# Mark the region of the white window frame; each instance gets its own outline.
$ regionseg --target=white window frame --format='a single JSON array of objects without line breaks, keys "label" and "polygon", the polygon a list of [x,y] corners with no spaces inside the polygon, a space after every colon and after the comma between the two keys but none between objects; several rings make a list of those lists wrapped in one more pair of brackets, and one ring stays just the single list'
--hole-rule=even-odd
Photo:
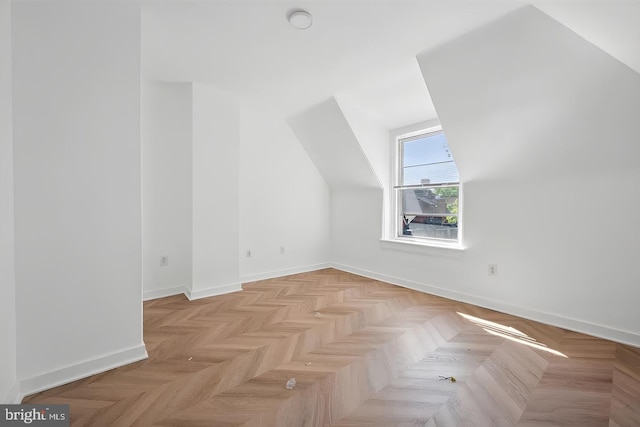
[{"label": "white window frame", "polygon": [[401,161],[400,154],[400,141],[405,139],[424,134],[439,132],[443,129],[437,121],[431,121],[418,124],[408,127],[397,129],[390,132],[391,146],[390,152],[391,156],[390,179],[390,194],[387,212],[387,230],[385,238],[381,239],[383,248],[402,251],[424,253],[430,253],[430,248],[463,249],[463,230],[464,226],[463,215],[463,187],[462,182],[458,182],[459,189],[458,202],[458,232],[456,241],[451,240],[409,236],[403,236],[400,223],[398,220],[401,207],[400,192],[396,189],[399,185]]}]

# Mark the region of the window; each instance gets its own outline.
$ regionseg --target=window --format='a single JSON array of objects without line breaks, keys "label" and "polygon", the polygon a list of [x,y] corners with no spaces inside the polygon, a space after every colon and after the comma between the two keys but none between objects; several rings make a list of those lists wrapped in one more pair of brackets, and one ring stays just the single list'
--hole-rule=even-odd
[{"label": "window", "polygon": [[396,168],[394,188],[394,203],[395,239],[424,243],[455,244],[460,243],[461,233],[460,191],[459,174],[444,133],[441,128],[437,127],[427,130],[399,136],[396,140]]}]

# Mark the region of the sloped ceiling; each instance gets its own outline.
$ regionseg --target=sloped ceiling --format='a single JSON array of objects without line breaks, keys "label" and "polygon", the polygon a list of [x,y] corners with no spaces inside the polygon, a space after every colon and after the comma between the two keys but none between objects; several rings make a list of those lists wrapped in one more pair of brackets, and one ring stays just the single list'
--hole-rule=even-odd
[{"label": "sloped ceiling", "polygon": [[[333,96],[340,96],[350,99],[385,128],[395,128],[435,117],[436,113],[415,60],[417,53],[430,50],[523,6],[525,2],[512,0],[492,1],[474,0],[450,2],[435,0],[404,0],[282,1],[277,0],[205,1],[169,0],[158,2],[143,2],[142,27],[143,74],[147,79],[163,81],[192,81],[212,84],[237,95],[245,101],[288,117],[301,112]],[[592,2],[555,0],[532,2],[544,11],[637,71],[640,70],[640,24],[640,1],[600,1]],[[309,30],[301,31],[291,28],[284,17],[292,8],[305,8],[314,16],[314,24]]]},{"label": "sloped ceiling", "polygon": [[546,180],[571,175],[595,176],[636,169],[640,151],[637,141],[640,134],[640,123],[637,116],[640,109],[640,75],[534,7],[525,7],[440,47],[420,55],[419,62],[460,170],[462,180],[518,178]]},{"label": "sloped ceiling", "polygon": [[364,154],[358,141],[338,104],[333,97],[294,116],[288,120],[289,125],[309,155],[329,186],[333,190],[348,188],[382,188],[371,165]]},{"label": "sloped ceiling", "polygon": [[632,0],[630,1],[585,1],[575,2],[557,1],[535,2],[536,6],[545,13],[614,57],[640,74],[640,1]]}]

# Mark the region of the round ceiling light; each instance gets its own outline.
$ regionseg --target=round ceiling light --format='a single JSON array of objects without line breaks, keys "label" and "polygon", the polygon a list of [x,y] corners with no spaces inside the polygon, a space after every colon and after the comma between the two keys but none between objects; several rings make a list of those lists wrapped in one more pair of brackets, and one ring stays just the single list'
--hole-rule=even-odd
[{"label": "round ceiling light", "polygon": [[289,22],[294,28],[302,30],[307,29],[311,26],[313,22],[311,15],[307,11],[301,10],[295,10],[289,13],[287,18]]}]

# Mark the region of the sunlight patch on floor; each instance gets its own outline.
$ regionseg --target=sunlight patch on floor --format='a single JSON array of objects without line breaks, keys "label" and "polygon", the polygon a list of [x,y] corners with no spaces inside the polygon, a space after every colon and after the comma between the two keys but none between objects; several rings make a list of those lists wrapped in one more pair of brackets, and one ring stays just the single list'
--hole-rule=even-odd
[{"label": "sunlight patch on floor", "polygon": [[565,354],[551,348],[544,344],[539,342],[534,338],[514,328],[463,313],[457,312],[458,315],[476,324],[488,333],[508,339],[537,349],[542,350],[561,357],[568,358]]}]

